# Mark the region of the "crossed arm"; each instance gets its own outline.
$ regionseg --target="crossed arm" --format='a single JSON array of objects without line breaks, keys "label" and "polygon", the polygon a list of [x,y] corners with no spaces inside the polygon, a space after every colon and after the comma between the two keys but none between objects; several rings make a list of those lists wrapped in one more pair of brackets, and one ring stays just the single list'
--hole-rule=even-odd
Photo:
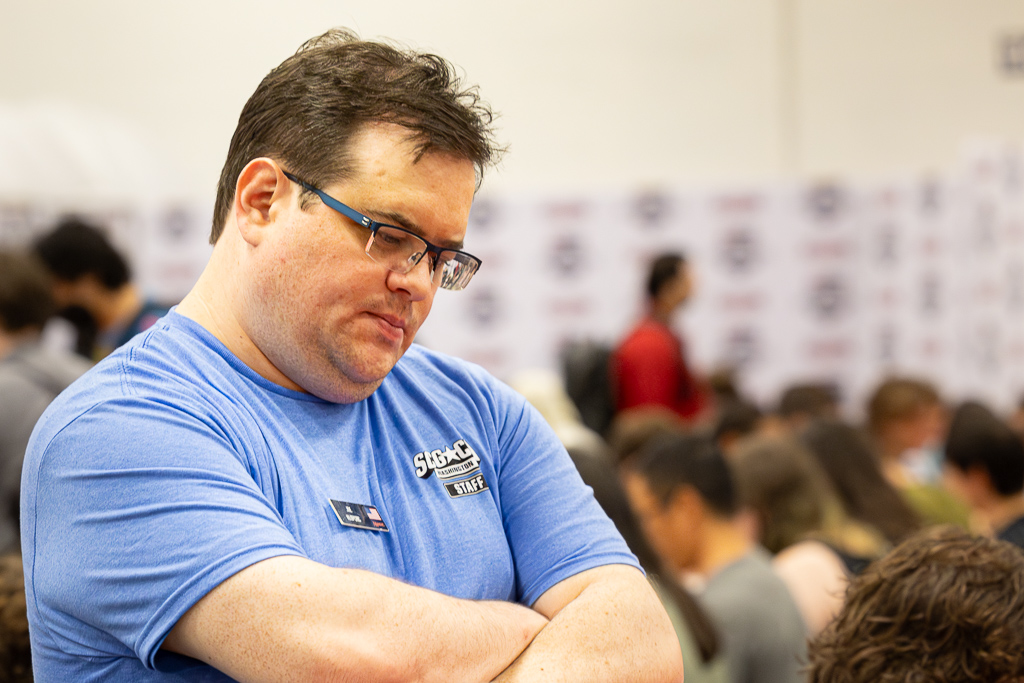
[{"label": "crossed arm", "polygon": [[594,569],[566,579],[543,594],[531,609],[510,603],[456,599],[365,571],[330,568],[300,557],[282,556],[257,563],[231,577],[200,600],[181,618],[162,645],[165,649],[199,659],[244,683],[287,680],[383,683],[411,682],[466,683],[533,681],[626,681],[675,683],[682,680],[682,662],[673,628],[643,576],[633,568],[615,565]]}]

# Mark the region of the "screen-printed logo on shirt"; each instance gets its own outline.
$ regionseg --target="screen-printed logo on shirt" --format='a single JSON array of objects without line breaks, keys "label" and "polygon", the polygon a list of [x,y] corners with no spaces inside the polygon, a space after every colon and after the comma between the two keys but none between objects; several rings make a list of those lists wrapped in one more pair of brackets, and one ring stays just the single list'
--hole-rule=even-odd
[{"label": "screen-printed logo on shirt", "polygon": [[413,456],[416,475],[424,480],[428,478],[435,473],[450,497],[455,498],[476,494],[489,488],[480,470],[480,458],[464,439],[459,439],[450,447],[446,445],[443,449],[424,451]]}]

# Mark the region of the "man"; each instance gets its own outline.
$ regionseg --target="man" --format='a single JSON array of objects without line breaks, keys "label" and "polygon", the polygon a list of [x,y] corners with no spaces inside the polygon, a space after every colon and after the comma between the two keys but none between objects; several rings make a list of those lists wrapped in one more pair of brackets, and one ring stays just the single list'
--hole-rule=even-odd
[{"label": "man", "polygon": [[77,352],[93,360],[98,360],[146,329],[167,313],[168,307],[144,298],[137,285],[132,282],[128,263],[98,228],[78,218],[71,217],[60,221],[53,230],[39,239],[35,246],[36,253],[52,273],[54,298],[66,317],[79,328]]},{"label": "man", "polygon": [[949,683],[1007,683],[1024,679],[1024,555],[1007,542],[973,536],[949,526],[933,528],[910,538],[851,582],[844,607],[837,618],[809,646],[811,683],[902,683],[906,681],[943,681]]},{"label": "man", "polygon": [[652,545],[671,569],[695,576],[706,584],[698,596],[721,632],[730,680],[734,683],[795,683],[803,681],[800,671],[807,629],[793,600],[782,580],[773,572],[767,552],[753,544],[737,519],[737,502],[733,477],[723,456],[710,438],[685,434],[660,438],[627,464],[625,483],[628,497]]},{"label": "man", "polygon": [[970,508],[977,523],[994,536],[1024,549],[1024,444],[1017,433],[982,404],[968,401],[959,407],[953,416],[945,450],[945,480],[949,489],[960,496]]},{"label": "man", "polygon": [[617,408],[620,412],[638,408],[667,410],[686,421],[695,420],[706,406],[707,401],[687,365],[682,341],[671,329],[672,318],[690,296],[692,289],[691,276],[685,260],[681,254],[671,253],[659,256],[652,262],[647,281],[648,313],[615,350],[612,357],[611,368],[617,393]]},{"label": "man", "polygon": [[874,441],[885,477],[900,493],[916,514],[927,524],[954,524],[967,528],[969,521],[969,509],[942,485],[942,468],[941,443],[948,427],[948,416],[938,391],[929,382],[908,377],[889,377],[882,381],[872,393],[867,404],[867,427]]},{"label": "man", "polygon": [[50,293],[50,282],[42,265],[28,255],[14,252],[0,252],[0,553],[19,552],[18,511],[22,465],[30,435],[39,417],[57,395],[89,368],[89,363],[70,352],[62,353],[44,348],[40,341],[41,331],[55,309]]},{"label": "man", "polygon": [[242,111],[217,192],[210,264],[178,309],[99,365],[82,387],[52,408],[34,437],[24,480],[25,559],[36,680],[443,681],[680,681],[680,651],[671,624],[622,541],[580,480],[563,448],[526,401],[476,367],[411,345],[438,288],[462,289],[480,263],[460,249],[480,171],[492,156],[488,111],[440,57],[403,52],[335,30],[310,41],[265,78]]},{"label": "man", "polygon": [[792,384],[782,391],[775,413],[778,428],[786,433],[799,436],[814,421],[824,419],[829,420],[838,419],[840,412],[836,387],[825,383]]}]

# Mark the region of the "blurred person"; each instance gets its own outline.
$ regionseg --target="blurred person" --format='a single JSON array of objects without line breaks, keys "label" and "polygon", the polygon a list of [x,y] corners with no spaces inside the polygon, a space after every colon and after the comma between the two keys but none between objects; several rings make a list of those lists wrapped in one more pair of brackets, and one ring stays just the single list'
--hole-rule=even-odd
[{"label": "blurred person", "polygon": [[868,427],[878,453],[882,471],[886,478],[901,494],[919,517],[927,524],[953,523],[966,528],[969,523],[969,511],[964,504],[943,487],[941,479],[942,457],[939,451],[947,429],[947,414],[938,392],[930,383],[915,378],[891,377],[882,382],[870,396],[867,407]]},{"label": "blurred person", "polygon": [[1007,424],[1017,433],[1024,438],[1024,396],[1021,396],[1018,400],[1013,412],[1007,417]]},{"label": "blurred person", "polygon": [[896,683],[933,681],[947,683],[1015,683],[1024,680],[1024,554],[1007,542],[969,535],[958,528],[946,526],[927,530],[909,538],[851,582],[841,614],[809,645],[809,679],[811,683]]},{"label": "blurred person", "polygon": [[847,582],[872,560],[882,555],[886,545],[880,533],[847,517],[824,473],[804,446],[791,437],[761,435],[746,438],[738,444],[730,460],[736,478],[741,504],[754,512],[756,539],[773,555],[772,566],[787,586],[801,612],[810,634],[815,635],[838,613]]},{"label": "blurred person", "polygon": [[713,431],[713,435],[719,447],[727,456],[740,440],[768,428],[766,417],[757,405],[739,398],[718,402],[718,412]]},{"label": "blurred person", "polygon": [[564,377],[565,389],[573,403],[579,411],[582,423],[603,437],[607,436],[615,416],[615,399],[610,370],[610,361],[612,350],[609,345],[591,340],[574,340],[565,344],[560,353],[559,358]]},{"label": "blurred person", "polygon": [[53,295],[58,307],[66,312],[66,316],[84,335],[77,345],[79,353],[97,361],[150,327],[170,309],[165,305],[146,298],[132,279],[127,261],[114,247],[100,229],[80,218],[69,217],[62,220],[48,233],[39,238],[35,245],[36,253],[50,271],[53,281]]},{"label": "blurred person", "polygon": [[976,402],[966,402],[957,408],[952,419],[945,450],[945,475],[950,489],[962,497],[970,507],[979,530],[1024,548],[1024,443],[1019,435],[983,404]]},{"label": "blurred person", "polygon": [[687,362],[684,342],[672,329],[673,318],[690,297],[693,289],[692,275],[684,255],[677,253],[667,253],[657,257],[651,262],[647,280],[647,310],[643,318],[616,347],[611,357],[611,373],[616,394],[616,407],[619,412],[634,410],[665,411],[687,422],[697,421],[710,407],[709,397]]},{"label": "blurred person", "polygon": [[798,434],[815,419],[837,419],[839,415],[839,403],[834,385],[821,383],[791,384],[781,393],[775,413],[785,430],[792,434]]},{"label": "blurred person", "polygon": [[29,438],[39,417],[54,398],[90,367],[88,362],[75,355],[44,348],[39,335],[55,309],[50,292],[50,284],[45,268],[29,255],[15,252],[0,252],[0,553],[19,551],[19,494],[22,466]]},{"label": "blurred person", "polygon": [[661,436],[690,433],[690,430],[673,415],[658,411],[630,411],[616,415],[612,424],[607,441],[619,466],[625,465],[640,454],[648,443]]},{"label": "blurred person", "polygon": [[947,425],[946,411],[938,392],[929,382],[913,378],[889,377],[879,384],[869,398],[867,408],[868,425],[878,447],[884,473],[893,484],[901,488],[914,484],[934,484],[941,475],[941,464],[935,452],[941,444]]},{"label": "blurred person", "polygon": [[625,543],[582,481],[564,448],[536,410],[505,384],[473,365],[412,343],[439,289],[462,290],[482,264],[462,248],[480,175],[499,152],[492,139],[492,113],[446,60],[334,30],[312,39],[265,77],[242,110],[218,187],[208,265],[182,304],[102,361],[48,409],[31,440],[23,482],[23,544],[34,672],[43,680],[106,681],[342,680],[465,683],[549,680],[675,682],[682,680],[682,657],[671,621]]},{"label": "blurred person", "polygon": [[740,391],[738,384],[737,369],[730,365],[721,365],[712,370],[706,378],[707,389],[711,392],[716,403],[720,401],[740,401],[745,400]]},{"label": "blurred person", "polygon": [[726,683],[730,680],[726,658],[721,651],[719,634],[712,618],[672,573],[663,570],[661,560],[647,541],[629,505],[610,456],[600,457],[593,453],[587,453],[578,447],[572,447],[568,451],[586,483],[592,487],[598,501],[609,515],[646,572],[669,615],[676,630],[683,656],[686,683]]},{"label": "blurred person", "polygon": [[842,504],[847,515],[879,531],[891,545],[895,545],[921,528],[921,520],[900,494],[884,476],[867,436],[857,429],[839,420],[829,419],[816,419],[806,426],[800,437],[828,477]]},{"label": "blurred person", "polygon": [[595,497],[637,558],[662,601],[676,630],[682,652],[686,683],[724,683],[728,681],[724,658],[720,656],[719,637],[711,620],[686,589],[669,573],[662,572],[660,560],[644,537],[630,507],[617,472],[615,459],[610,448],[599,435],[583,423],[565,388],[556,373],[540,370],[532,370],[517,374],[510,382],[542,415],[565,446],[583,480],[593,491]]},{"label": "blurred person", "polygon": [[727,462],[710,437],[695,435],[676,435],[659,438],[626,464],[624,479],[628,498],[651,545],[675,573],[696,574],[705,584],[697,597],[709,613],[723,638],[723,650],[733,683],[781,683],[801,681],[800,668],[805,652],[806,625],[787,587],[772,568],[770,554],[755,544],[735,521],[738,508],[735,484]]},{"label": "blurred person", "polygon": [[21,556],[15,552],[0,556],[0,679],[6,683],[29,683],[33,680],[31,664],[31,652],[24,579]]}]

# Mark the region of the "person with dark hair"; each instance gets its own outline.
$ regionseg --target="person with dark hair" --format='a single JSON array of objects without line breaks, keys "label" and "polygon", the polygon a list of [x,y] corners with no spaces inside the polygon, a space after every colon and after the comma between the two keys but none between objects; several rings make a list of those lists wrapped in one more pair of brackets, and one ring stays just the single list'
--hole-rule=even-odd
[{"label": "person with dark hair", "polygon": [[69,217],[60,221],[54,228],[35,242],[35,252],[50,271],[53,281],[53,296],[63,315],[79,329],[77,351],[88,358],[98,360],[152,325],[169,310],[167,306],[145,298],[133,282],[127,261],[114,247],[100,229],[80,218]]},{"label": "person with dark hair", "polygon": [[809,644],[809,683],[895,683],[937,681],[948,683],[1014,683],[1024,679],[1024,554],[1007,542],[972,536],[952,526],[936,527],[910,537],[852,581],[839,616]]},{"label": "person with dark hair", "polygon": [[30,435],[39,417],[54,398],[90,367],[88,363],[76,355],[44,348],[40,336],[43,328],[55,309],[45,268],[29,254],[0,251],[0,553],[19,551],[19,494],[22,466]]},{"label": "person with dark hair", "polygon": [[611,372],[616,392],[616,407],[619,412],[639,409],[669,411],[687,422],[697,420],[710,405],[707,393],[689,368],[683,342],[671,327],[673,316],[690,297],[693,286],[689,267],[682,254],[670,253],[656,257],[651,264],[647,280],[647,314],[614,350],[611,361]]},{"label": "person with dark hair", "polygon": [[673,571],[695,574],[707,583],[698,597],[722,635],[724,652],[732,683],[781,683],[801,681],[800,663],[805,651],[806,626],[784,582],[774,573],[768,553],[753,542],[737,523],[738,500],[733,477],[727,463],[712,439],[695,435],[663,436],[653,442],[639,456],[627,462],[625,476],[626,493],[650,543]]},{"label": "person with dark hair", "polygon": [[478,367],[412,344],[438,289],[462,290],[482,264],[462,247],[480,174],[496,153],[490,133],[491,112],[445,60],[334,30],[309,41],[265,78],[242,110],[218,189],[210,261],[193,290],[167,316],[104,360],[46,413],[32,438],[23,479],[23,541],[34,668],[45,681],[327,680],[456,682],[563,680],[675,682],[682,680],[682,657],[671,621],[625,543],[583,482],[557,437],[525,399]]},{"label": "person with dark hair", "polygon": [[998,538],[1024,548],[1024,443],[1016,432],[981,403],[970,401],[958,407],[953,416],[945,448],[945,474],[948,487],[960,495],[970,507],[977,522]]},{"label": "person with dark hair", "polygon": [[878,461],[866,436],[859,430],[839,420],[829,419],[816,419],[801,432],[801,440],[806,445],[828,477],[848,516],[878,530],[893,546],[921,528],[921,522],[916,513],[883,475]]},{"label": "person with dark hair", "polygon": [[784,389],[779,398],[776,415],[783,424],[786,430],[793,434],[798,434],[814,419],[836,419],[839,415],[839,403],[836,387],[822,383],[805,383],[791,385]]},{"label": "person with dark hair", "polygon": [[867,426],[879,459],[883,475],[897,489],[917,515],[927,524],[955,524],[967,528],[969,513],[968,508],[942,485],[942,458],[940,450],[948,426],[946,409],[936,388],[927,381],[908,377],[890,377],[881,382],[869,398],[867,406]]},{"label": "person with dark hair", "polygon": [[713,435],[720,449],[728,455],[738,442],[745,437],[758,433],[761,429],[766,427],[765,417],[759,407],[753,403],[742,399],[731,399],[719,402],[719,408],[713,431]]}]

